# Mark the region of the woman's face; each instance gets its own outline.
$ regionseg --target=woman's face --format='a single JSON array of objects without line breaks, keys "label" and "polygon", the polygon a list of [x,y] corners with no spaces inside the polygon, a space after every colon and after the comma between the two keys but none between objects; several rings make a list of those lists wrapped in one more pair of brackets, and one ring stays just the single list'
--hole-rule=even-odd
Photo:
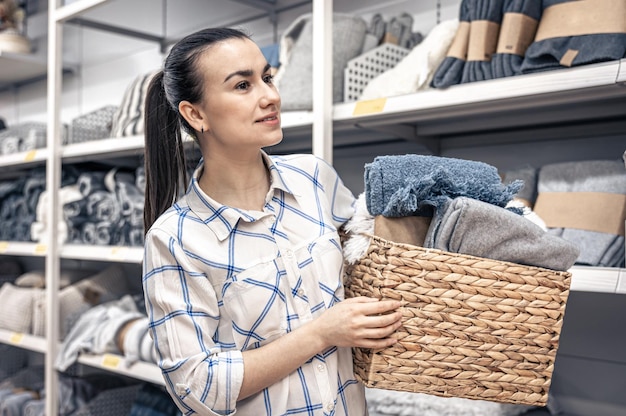
[{"label": "woman's face", "polygon": [[280,97],[274,84],[270,66],[257,45],[252,40],[235,38],[214,44],[204,52],[199,61],[199,68],[204,78],[203,100],[198,106],[206,121],[204,127],[206,136],[214,138],[208,144],[243,150],[242,146],[258,148],[278,144],[283,138],[280,116]]}]

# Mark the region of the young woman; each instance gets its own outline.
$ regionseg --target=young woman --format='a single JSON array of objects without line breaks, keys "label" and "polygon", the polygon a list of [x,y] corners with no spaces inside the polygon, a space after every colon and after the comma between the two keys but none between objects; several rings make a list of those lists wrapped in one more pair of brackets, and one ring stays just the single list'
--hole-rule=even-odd
[{"label": "young woman", "polygon": [[[280,97],[272,81],[271,69],[257,45],[245,33],[227,28],[202,30],[177,42],[149,87],[145,113],[146,155],[145,250],[143,282],[152,335],[167,389],[184,414],[221,415],[324,415],[367,415],[363,386],[354,379],[350,347],[381,348],[394,344],[391,334],[400,326],[399,302],[360,297],[343,301],[342,273],[343,259],[337,230],[352,216],[354,198],[330,165],[311,155],[270,157],[261,149],[281,142]],[[187,188],[181,128],[196,138],[203,158]]]}]

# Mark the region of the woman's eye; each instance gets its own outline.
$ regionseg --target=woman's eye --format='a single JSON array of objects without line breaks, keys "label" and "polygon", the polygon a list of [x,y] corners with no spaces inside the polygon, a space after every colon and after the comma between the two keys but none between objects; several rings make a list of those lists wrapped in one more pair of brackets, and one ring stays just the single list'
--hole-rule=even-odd
[{"label": "woman's eye", "polygon": [[249,82],[247,81],[243,81],[239,83],[238,83],[235,88],[239,90],[243,90],[248,89],[249,85]]},{"label": "woman's eye", "polygon": [[268,84],[272,84],[274,79],[274,76],[270,74],[263,76],[263,78],[264,82]]}]

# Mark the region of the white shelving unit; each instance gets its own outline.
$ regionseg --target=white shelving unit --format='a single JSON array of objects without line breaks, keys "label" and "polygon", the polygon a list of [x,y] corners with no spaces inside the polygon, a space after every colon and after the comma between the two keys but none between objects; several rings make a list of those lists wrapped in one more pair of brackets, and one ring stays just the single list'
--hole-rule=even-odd
[{"label": "white shelving unit", "polygon": [[[285,112],[282,117],[285,140],[274,149],[279,152],[310,150],[332,161],[332,146],[355,146],[399,138],[420,143],[429,151],[436,154],[443,148],[470,142],[479,145],[493,141],[516,143],[527,139],[529,130],[533,132],[533,140],[551,140],[567,132],[573,134],[599,130],[604,133],[623,133],[626,129],[626,60],[454,86],[444,90],[432,90],[374,100],[330,105],[331,90],[328,81],[332,51],[325,36],[313,51],[323,81],[317,86],[313,111]],[[48,148],[0,156],[0,169],[7,171],[46,165],[49,191],[48,222],[54,224],[59,216],[58,194],[61,166],[66,163],[142,156],[144,144],[143,136],[116,138],[62,146],[60,113],[62,73],[61,52],[63,45],[62,26],[70,20],[79,18],[112,0],[79,0],[62,7],[59,0],[49,0],[48,64],[13,54],[0,54],[0,90],[39,77],[48,76]],[[59,245],[53,235],[44,243],[0,242],[0,255],[44,258],[46,262],[47,338],[41,338],[0,329],[0,342],[46,354],[46,387],[48,391],[57,391],[58,382],[54,363],[59,346],[52,334],[58,334],[58,286],[62,259],[110,262],[139,265],[143,256],[142,247]],[[626,294],[626,269],[619,269],[575,266],[572,270],[572,291]],[[163,384],[159,368],[153,364],[140,362],[128,367],[124,363],[124,357],[110,354],[101,355],[81,354],[79,363],[157,384]],[[314,0],[313,5],[316,30],[327,32],[333,5],[332,0]],[[57,394],[47,394],[46,415],[57,415]],[[507,131],[506,139],[489,133]]]}]

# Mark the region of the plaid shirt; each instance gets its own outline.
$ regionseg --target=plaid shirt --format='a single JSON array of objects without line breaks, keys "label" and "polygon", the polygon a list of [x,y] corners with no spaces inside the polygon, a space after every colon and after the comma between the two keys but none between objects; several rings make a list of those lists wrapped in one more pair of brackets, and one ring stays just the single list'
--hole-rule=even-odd
[{"label": "plaid shirt", "polygon": [[196,171],[187,194],[157,220],[146,236],[143,281],[151,330],[167,388],[184,414],[232,414],[236,410],[238,415],[343,415],[362,416],[367,413],[363,386],[354,379],[350,348],[333,347],[316,355],[283,380],[240,402],[236,402],[244,375],[242,351],[259,347],[303,325],[343,299],[342,273],[343,259],[337,229],[351,217],[354,211],[354,196],[343,184],[332,167],[322,160],[310,155],[268,157],[263,154],[271,173],[271,184],[263,211],[245,211],[219,204],[201,191],[197,181],[201,167]]}]

